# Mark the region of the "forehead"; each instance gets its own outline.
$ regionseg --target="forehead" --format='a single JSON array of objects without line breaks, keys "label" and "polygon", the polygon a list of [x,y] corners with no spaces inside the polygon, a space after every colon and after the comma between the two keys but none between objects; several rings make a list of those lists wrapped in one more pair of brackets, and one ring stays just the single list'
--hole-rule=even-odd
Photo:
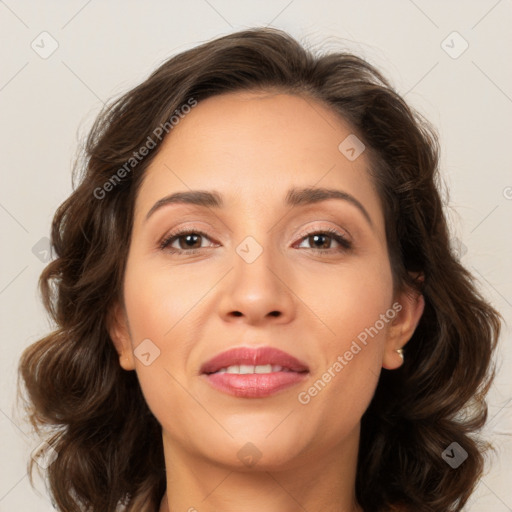
[{"label": "forehead", "polygon": [[165,195],[176,191],[217,189],[225,198],[226,206],[250,207],[267,205],[274,200],[283,203],[283,195],[292,187],[324,187],[341,189],[357,197],[377,219],[381,216],[376,193],[367,171],[368,162],[364,151],[357,159],[349,159],[340,148],[341,143],[354,135],[349,125],[336,113],[324,105],[308,97],[279,93],[265,93],[243,92],[215,96],[202,101],[181,119],[166,138],[148,169],[137,199],[136,215],[144,215],[153,203]]}]

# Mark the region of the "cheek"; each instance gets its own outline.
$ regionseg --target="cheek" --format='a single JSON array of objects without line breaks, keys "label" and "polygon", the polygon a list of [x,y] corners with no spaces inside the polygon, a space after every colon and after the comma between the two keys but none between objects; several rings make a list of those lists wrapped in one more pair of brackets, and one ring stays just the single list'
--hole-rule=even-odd
[{"label": "cheek", "polygon": [[[375,258],[371,262],[360,260],[351,265],[341,266],[319,275],[314,278],[315,285],[302,287],[305,300],[324,322],[330,331],[326,339],[329,340],[328,346],[341,350],[362,332],[371,327],[385,314],[392,305],[393,293],[391,270],[386,259]],[[379,331],[383,330],[383,326],[379,323]]]},{"label": "cheek", "polygon": [[[169,265],[163,257],[150,258],[134,254],[132,262],[128,261],[125,277],[124,288],[125,303],[128,313],[134,346],[149,337],[167,355],[174,356],[180,350],[190,348],[187,340],[191,338],[190,328],[194,329],[194,319],[201,309],[201,305],[217,282],[219,273],[210,266],[204,265],[200,268],[194,265]],[[172,342],[179,339],[180,343]]]},{"label": "cheek", "polygon": [[[183,432],[190,430],[190,423],[205,424],[204,411],[191,398],[187,391],[187,362],[195,340],[199,334],[196,319],[200,307],[198,303],[210,291],[218,279],[212,271],[199,273],[191,265],[188,269],[170,267],[164,264],[134,258],[128,261],[125,277],[124,288],[125,305],[127,310],[135,355],[135,367],[140,385],[148,406],[160,423],[166,426],[168,430]],[[149,357],[137,357],[142,351],[138,347],[146,347],[143,353],[150,353]],[[182,418],[188,418],[187,423],[181,424]]]},{"label": "cheek", "polygon": [[[381,369],[386,337],[389,326],[396,314],[392,306],[392,280],[390,268],[384,263],[376,261],[374,265],[353,266],[322,281],[324,288],[324,296],[330,299],[322,304],[319,299],[313,308],[329,329],[318,349],[322,354],[307,386],[301,388],[297,399],[303,408],[306,415],[326,419],[322,424],[327,436],[325,442],[329,440],[329,433],[335,438],[342,431],[350,431],[359,421],[370,402],[376,388]],[[307,300],[315,300],[311,294]]]}]

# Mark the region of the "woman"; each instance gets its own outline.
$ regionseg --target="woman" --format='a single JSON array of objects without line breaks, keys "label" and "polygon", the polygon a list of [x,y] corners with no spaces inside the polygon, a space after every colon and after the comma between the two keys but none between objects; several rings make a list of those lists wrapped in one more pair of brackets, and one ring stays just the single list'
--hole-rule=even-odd
[{"label": "woman", "polygon": [[89,134],[80,185],[55,213],[51,238],[57,258],[44,269],[40,283],[44,301],[58,328],[25,351],[19,365],[34,426],[50,429],[49,444],[58,456],[47,469],[52,496],[59,510],[191,511],[433,511],[462,510],[482,472],[484,443],[472,436],[486,421],[485,395],[494,375],[490,364],[500,327],[499,316],[474,288],[470,276],[450,249],[449,235],[437,186],[438,144],[433,130],[394,92],[384,77],[363,59],[345,53],[314,56],[285,33],[271,29],[253,29],[224,36],[169,59],[141,84],[106,108]]}]

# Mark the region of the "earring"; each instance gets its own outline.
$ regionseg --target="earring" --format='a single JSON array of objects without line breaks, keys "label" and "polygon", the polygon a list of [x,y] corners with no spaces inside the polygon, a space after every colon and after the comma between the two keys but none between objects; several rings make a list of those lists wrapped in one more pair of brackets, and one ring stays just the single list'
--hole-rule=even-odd
[{"label": "earring", "polygon": [[400,356],[402,359],[403,362],[404,360],[404,358],[403,349],[399,348],[401,349],[396,349],[396,351]]}]

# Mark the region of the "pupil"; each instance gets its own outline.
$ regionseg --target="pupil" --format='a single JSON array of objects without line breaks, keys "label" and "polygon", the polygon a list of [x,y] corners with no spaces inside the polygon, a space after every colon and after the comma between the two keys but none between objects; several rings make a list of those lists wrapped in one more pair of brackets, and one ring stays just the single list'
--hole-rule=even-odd
[{"label": "pupil", "polygon": [[[185,237],[186,243],[188,247],[192,247],[194,245],[194,241],[193,238],[199,238],[200,235],[194,234],[190,234]],[[196,241],[197,243],[197,240]],[[189,243],[190,242],[192,243]]]}]

